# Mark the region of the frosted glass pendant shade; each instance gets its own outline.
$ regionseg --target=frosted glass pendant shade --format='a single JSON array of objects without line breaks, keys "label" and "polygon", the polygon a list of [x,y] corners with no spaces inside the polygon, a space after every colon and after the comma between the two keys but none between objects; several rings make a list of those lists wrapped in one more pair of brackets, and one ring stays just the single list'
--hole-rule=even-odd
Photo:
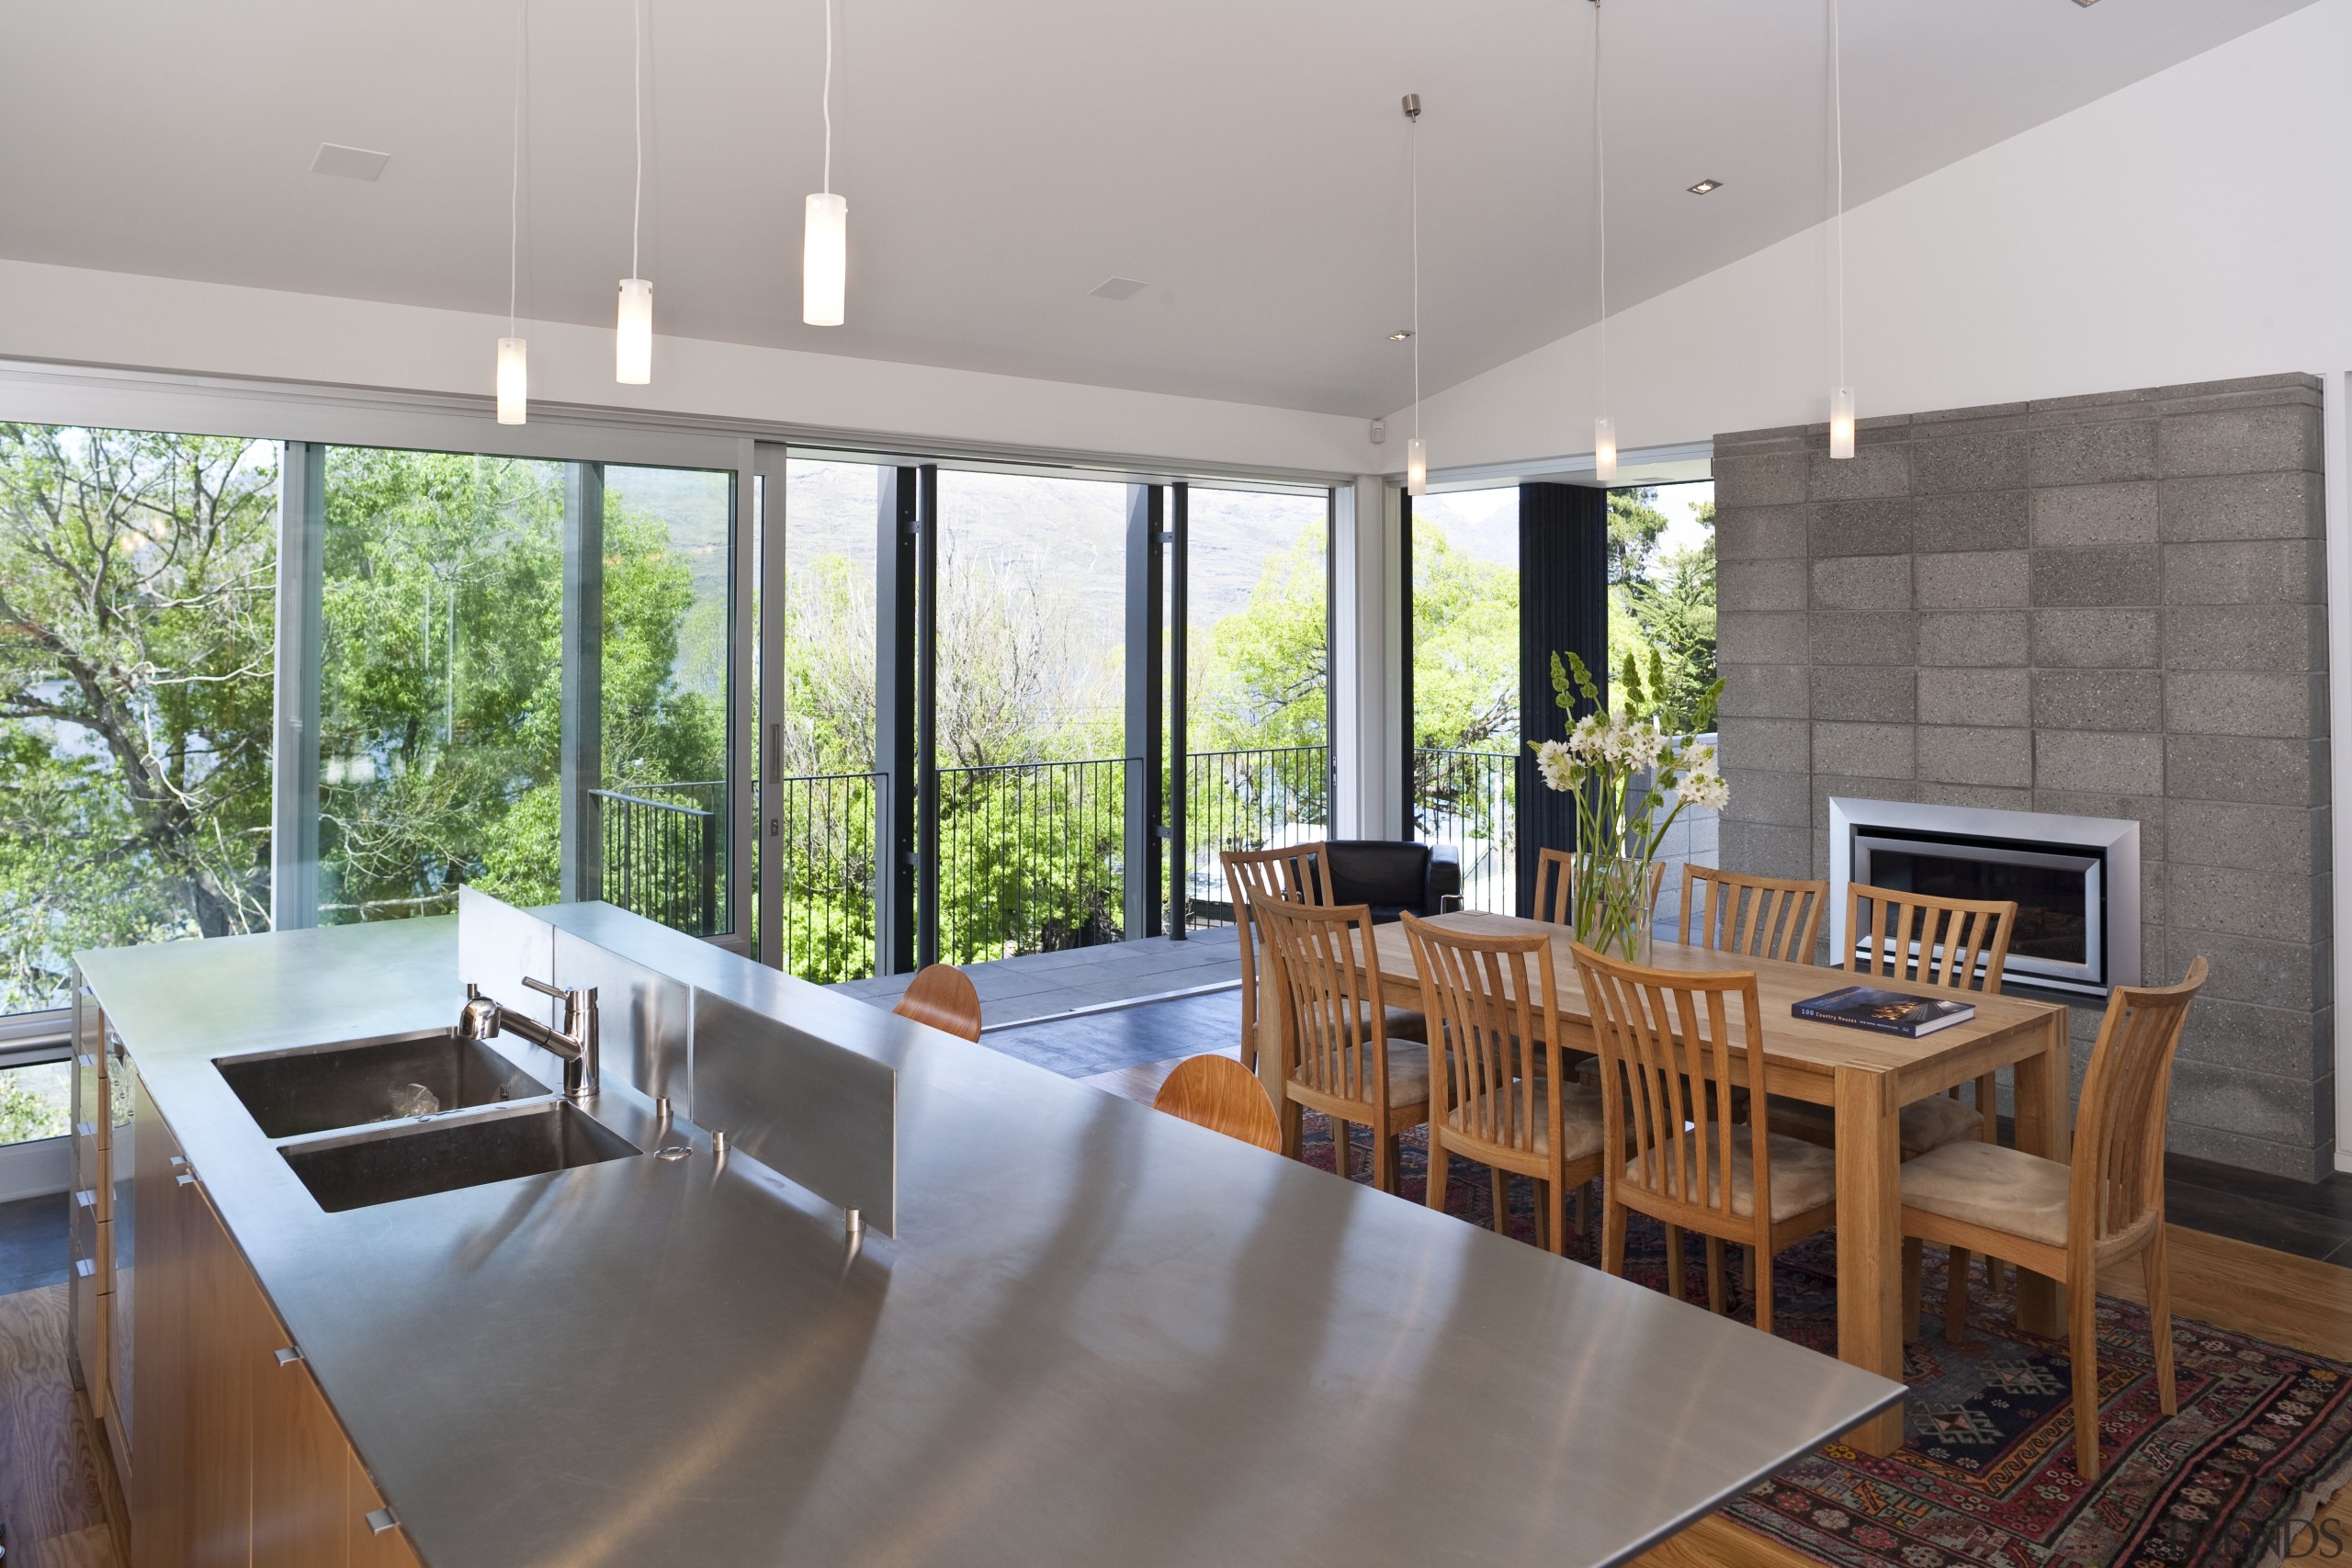
[{"label": "frosted glass pendant shade", "polygon": [[519,426],[526,423],[527,380],[526,341],[521,338],[506,337],[498,340],[495,381],[497,423]]},{"label": "frosted glass pendant shade", "polygon": [[1829,424],[1829,457],[1839,460],[1851,459],[1855,455],[1856,434],[1855,397],[1852,389],[1838,389],[1832,394]]},{"label": "frosted glass pendant shade", "polygon": [[804,254],[804,323],[835,327],[844,321],[846,255],[846,200],[842,196],[828,192],[807,196]]},{"label": "frosted glass pendant shade", "polygon": [[1420,437],[1413,437],[1408,442],[1407,489],[1408,495],[1419,497],[1425,494],[1427,486],[1427,468],[1425,445]]},{"label": "frosted glass pendant shade", "polygon": [[652,333],[651,314],[651,286],[649,280],[629,277],[619,282],[616,331],[616,379],[619,384],[650,385]]},{"label": "frosted glass pendant shade", "polygon": [[1597,481],[1605,484],[1614,484],[1618,474],[1618,449],[1612,418],[1601,416],[1595,419],[1594,433],[1594,472]]}]

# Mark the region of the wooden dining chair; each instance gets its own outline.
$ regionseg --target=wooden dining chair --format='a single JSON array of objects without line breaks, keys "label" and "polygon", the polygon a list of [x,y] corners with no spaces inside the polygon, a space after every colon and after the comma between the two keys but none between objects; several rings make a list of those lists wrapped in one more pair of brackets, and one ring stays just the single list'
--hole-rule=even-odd
[{"label": "wooden dining chair", "polygon": [[1159,1089],[1152,1104],[1155,1109],[1273,1153],[1281,1151],[1281,1127],[1269,1097],[1259,1077],[1230,1055],[1208,1054],[1192,1056],[1180,1063]]},{"label": "wooden dining chair", "polygon": [[1496,1232],[1508,1231],[1507,1172],[1531,1176],[1540,1187],[1539,1242],[1556,1254],[1566,1253],[1566,1195],[1603,1176],[1606,1120],[1599,1090],[1567,1077],[1552,938],[1547,934],[1481,936],[1434,925],[1408,914],[1403,919],[1435,1037],[1430,1054],[1433,1083],[1428,1134],[1428,1206],[1444,1209],[1451,1156],[1458,1155],[1489,1167]]},{"label": "wooden dining chair", "polygon": [[1257,1070],[1261,1046],[1260,991],[1261,936],[1249,913],[1253,904],[1261,900],[1328,905],[1330,900],[1321,862],[1323,844],[1319,841],[1250,851],[1223,852],[1220,857],[1238,938],[1242,1018],[1239,1064],[1251,1071]]},{"label": "wooden dining chair", "polygon": [[1749,1248],[1758,1327],[1770,1333],[1772,1321],[1772,1260],[1779,1251],[1836,1222],[1836,1157],[1830,1150],[1732,1120],[1736,1090],[1762,1104],[1766,1070],[1757,974],[1666,970],[1620,963],[1578,943],[1572,947],[1603,1064],[1604,1148],[1634,1156],[1621,1169],[1612,1158],[1603,1179],[1603,1268],[1623,1275],[1628,1214],[1645,1213],[1667,1228],[1669,1290],[1682,1296],[1681,1232],[1691,1228],[1706,1235],[1709,1305],[1719,1314],[1726,1306],[1722,1246],[1727,1240]]},{"label": "wooden dining chair", "polygon": [[[1988,1142],[1960,1142],[1928,1153],[1901,1167],[1903,1231],[1906,1239],[1952,1248],[1945,1318],[1947,1342],[1964,1341],[1967,1251],[1996,1255],[2066,1284],[2077,1471],[2086,1482],[2099,1474],[2097,1289],[2103,1273],[2136,1255],[2143,1270],[2161,1412],[2177,1415],[2165,1238],[2164,1166],[2169,1077],[2188,1008],[2207,978],[2207,960],[2199,955],[2177,986],[2114,987],[2089,1061],[2068,1165]],[[1906,1304],[1917,1300],[1917,1259],[1906,1255]]]},{"label": "wooden dining chair", "polygon": [[976,989],[969,976],[955,965],[933,964],[919,971],[892,1010],[896,1014],[977,1043],[981,1035],[981,1009]]},{"label": "wooden dining chair", "polygon": [[1695,928],[1698,946],[1748,957],[1799,964],[1813,964],[1821,918],[1830,897],[1826,880],[1773,878],[1686,863],[1683,868],[1678,916],[1678,942],[1691,946]]},{"label": "wooden dining chair", "polygon": [[[1332,886],[1327,869],[1326,842],[1319,841],[1250,852],[1226,852],[1220,855],[1238,931],[1242,1006],[1241,1064],[1257,1072],[1267,1028],[1261,1015],[1261,972],[1265,969],[1262,936],[1249,918],[1248,911],[1258,901],[1286,901],[1328,906],[1333,902]],[[1427,1033],[1422,1016],[1410,1009],[1390,1008],[1385,1024],[1391,1038],[1419,1040]]]},{"label": "wooden dining chair", "polygon": [[[1998,994],[2018,908],[2013,901],[1961,900],[1854,884],[1849,886],[1844,948],[1833,954],[1858,980],[1877,976],[1963,992]],[[1988,1072],[1974,1080],[1974,1106],[1961,1100],[1961,1089],[1904,1106],[1899,1122],[1903,1156],[1907,1159],[1959,1140],[1995,1141],[1997,1135],[1996,1075]],[[1826,1145],[1834,1141],[1834,1119],[1828,1108],[1776,1099],[1770,1103],[1772,1131]]]},{"label": "wooden dining chair", "polygon": [[[1573,925],[1574,887],[1577,864],[1586,857],[1553,847],[1539,850],[1534,898],[1535,917],[1554,925]],[[1649,896],[1653,908],[1662,886],[1666,867],[1664,861],[1651,861]]]},{"label": "wooden dining chair", "polygon": [[1323,906],[1275,900],[1254,906],[1282,1007],[1277,1020],[1283,1096],[1276,1108],[1282,1127],[1282,1153],[1296,1157],[1301,1148],[1301,1111],[1319,1111],[1331,1120],[1336,1169],[1347,1175],[1350,1131],[1357,1123],[1372,1128],[1376,1184],[1385,1191],[1396,1192],[1399,1165],[1398,1134],[1428,1120],[1430,1093],[1429,1048],[1421,1043],[1392,1039],[1374,948],[1374,930],[1369,905]]}]

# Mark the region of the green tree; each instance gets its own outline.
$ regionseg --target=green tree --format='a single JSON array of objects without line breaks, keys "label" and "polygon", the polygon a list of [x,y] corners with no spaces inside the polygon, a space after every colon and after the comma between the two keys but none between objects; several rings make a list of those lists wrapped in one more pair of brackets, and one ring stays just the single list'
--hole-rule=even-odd
[{"label": "green tree", "polygon": [[256,931],[268,920],[268,784],[277,446],[273,444],[0,423],[0,1011],[61,1002],[75,947]]}]

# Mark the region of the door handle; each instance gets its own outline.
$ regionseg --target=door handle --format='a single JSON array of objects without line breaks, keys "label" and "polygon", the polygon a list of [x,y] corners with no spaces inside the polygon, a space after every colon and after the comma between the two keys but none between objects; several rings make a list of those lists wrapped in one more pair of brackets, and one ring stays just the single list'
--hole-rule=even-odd
[{"label": "door handle", "polygon": [[305,1357],[299,1348],[288,1347],[275,1349],[272,1354],[276,1364],[281,1368],[303,1361]]},{"label": "door handle", "polygon": [[198,1184],[198,1177],[191,1171],[185,1171],[178,1174],[175,1178],[175,1181],[178,1186],[185,1188],[192,1188]]}]

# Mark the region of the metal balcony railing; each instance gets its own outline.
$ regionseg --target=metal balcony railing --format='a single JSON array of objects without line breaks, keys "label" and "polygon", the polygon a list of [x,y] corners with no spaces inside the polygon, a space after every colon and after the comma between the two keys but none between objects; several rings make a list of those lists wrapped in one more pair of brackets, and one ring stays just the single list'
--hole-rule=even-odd
[{"label": "metal balcony railing", "polygon": [[602,877],[600,896],[606,901],[694,936],[708,936],[718,931],[725,784],[707,782],[637,785],[635,791],[596,790],[588,793],[596,805]]},{"label": "metal balcony railing", "polygon": [[1515,787],[1516,758],[1512,753],[1422,749],[1415,750],[1411,797],[1415,837],[1433,846],[1454,846],[1462,863],[1464,908],[1508,915],[1516,908],[1517,840]]},{"label": "metal balcony railing", "polygon": [[1190,753],[1186,761],[1188,866],[1183,880],[1189,930],[1231,923],[1232,910],[1219,857],[1221,853],[1328,837],[1329,787],[1329,748],[1317,746]]}]

